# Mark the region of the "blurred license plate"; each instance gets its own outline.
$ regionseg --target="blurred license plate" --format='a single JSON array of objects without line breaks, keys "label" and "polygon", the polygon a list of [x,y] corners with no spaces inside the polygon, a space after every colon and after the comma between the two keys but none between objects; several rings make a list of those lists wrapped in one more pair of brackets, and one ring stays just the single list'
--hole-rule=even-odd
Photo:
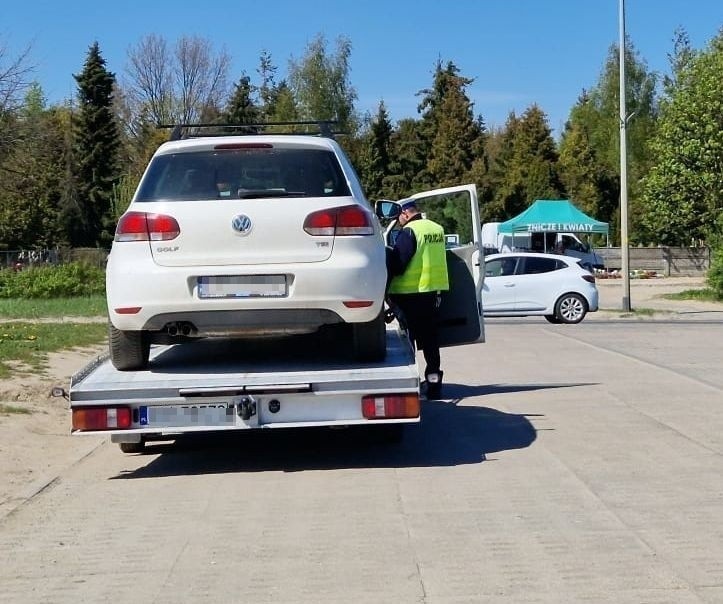
[{"label": "blurred license plate", "polygon": [[287,293],[286,275],[252,275],[250,276],[220,276],[198,277],[198,290],[200,298],[225,298],[248,297],[285,297]]},{"label": "blurred license plate", "polygon": [[212,403],[208,404],[175,406],[141,406],[139,422],[141,426],[181,427],[190,426],[233,426],[235,422],[235,410],[233,405],[228,403]]}]

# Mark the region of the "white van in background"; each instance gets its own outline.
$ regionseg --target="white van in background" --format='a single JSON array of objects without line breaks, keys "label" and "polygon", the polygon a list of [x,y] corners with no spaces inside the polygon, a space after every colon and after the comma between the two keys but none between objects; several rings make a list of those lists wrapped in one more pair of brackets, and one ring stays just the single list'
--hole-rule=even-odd
[{"label": "white van in background", "polygon": [[604,261],[587,242],[583,242],[573,233],[537,232],[499,233],[500,222],[491,222],[482,224],[482,242],[485,254],[500,252],[525,251],[558,253],[582,259],[582,264],[595,269],[604,269]]}]

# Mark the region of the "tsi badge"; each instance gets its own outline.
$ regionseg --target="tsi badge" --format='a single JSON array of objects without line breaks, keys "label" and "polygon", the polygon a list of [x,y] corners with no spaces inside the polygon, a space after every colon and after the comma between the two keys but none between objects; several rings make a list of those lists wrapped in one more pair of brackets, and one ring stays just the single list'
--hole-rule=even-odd
[{"label": "tsi badge", "polygon": [[245,215],[241,214],[234,217],[232,221],[232,227],[239,235],[245,236],[249,234],[252,229],[252,223],[250,218]]}]

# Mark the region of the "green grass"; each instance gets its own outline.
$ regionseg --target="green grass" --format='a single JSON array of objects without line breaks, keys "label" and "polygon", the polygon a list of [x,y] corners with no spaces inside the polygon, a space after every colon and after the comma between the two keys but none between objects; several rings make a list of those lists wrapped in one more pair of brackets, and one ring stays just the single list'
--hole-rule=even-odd
[{"label": "green grass", "polygon": [[39,299],[12,298],[8,299],[0,299],[0,319],[33,319],[49,317],[78,316],[82,317],[107,316],[106,296],[91,296],[86,297]]},{"label": "green grass", "polygon": [[632,313],[636,315],[652,316],[653,315],[657,313],[655,312],[661,312],[650,308],[640,307],[642,308],[636,307],[632,308]]},{"label": "green grass", "polygon": [[693,289],[681,291],[676,293],[664,294],[661,297],[672,300],[691,300],[706,301],[719,302],[723,301],[721,298],[717,297],[715,291],[712,289],[706,288],[708,289]]},{"label": "green grass", "polygon": [[46,365],[48,353],[80,346],[100,344],[107,339],[107,323],[39,323],[13,322],[0,324],[0,378],[20,373],[42,372]]},{"label": "green grass", "polygon": [[30,414],[31,412],[29,409],[0,403],[0,415],[21,414]]}]

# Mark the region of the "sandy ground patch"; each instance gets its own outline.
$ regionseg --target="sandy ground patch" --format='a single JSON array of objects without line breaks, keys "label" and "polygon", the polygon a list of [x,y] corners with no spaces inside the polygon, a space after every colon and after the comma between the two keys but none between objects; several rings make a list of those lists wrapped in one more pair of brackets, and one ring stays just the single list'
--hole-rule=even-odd
[{"label": "sandy ground patch", "polygon": [[67,399],[51,397],[50,392],[55,385],[68,388],[71,375],[107,349],[105,344],[93,347],[82,348],[50,354],[47,370],[40,374],[22,374],[0,381],[0,403],[27,411],[27,413],[0,413],[0,518],[50,482],[65,468],[71,465],[105,440],[97,437],[70,437],[70,416]]}]

